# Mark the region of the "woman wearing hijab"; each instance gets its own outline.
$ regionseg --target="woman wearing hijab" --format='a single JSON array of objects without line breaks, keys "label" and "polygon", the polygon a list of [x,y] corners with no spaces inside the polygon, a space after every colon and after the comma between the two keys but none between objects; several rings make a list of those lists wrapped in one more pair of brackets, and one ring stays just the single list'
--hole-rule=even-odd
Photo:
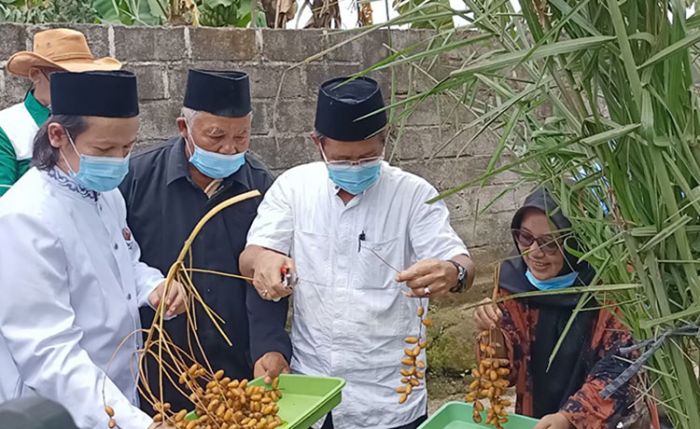
[{"label": "woman wearing hijab", "polygon": [[106,405],[113,408],[117,424],[124,429],[145,429],[154,426],[150,417],[138,408],[136,361],[142,342],[139,306],[157,306],[165,298],[166,314],[172,316],[185,310],[185,296],[179,283],[171,285],[168,296],[164,297],[164,279],[160,272],[140,262],[139,248],[127,225],[125,204],[117,187],[128,171],[129,154],[135,142],[138,128],[138,102],[136,78],[132,73],[111,71],[82,73],[56,72],[51,79],[53,114],[36,135],[33,158],[34,166],[0,200],[0,235],[3,244],[0,267],[0,402],[20,397],[39,395],[62,404],[70,413],[80,429],[107,427]]},{"label": "woman wearing hijab", "polygon": [[[618,349],[633,344],[630,333],[611,312],[591,301],[576,317],[550,366],[549,359],[580,298],[581,294],[560,294],[503,301],[497,305],[487,303],[475,311],[476,325],[481,330],[495,329],[496,341],[504,345],[499,352],[511,362],[510,380],[516,387],[516,413],[541,419],[535,429],[555,429],[650,428],[648,410],[637,396],[637,391],[631,383],[624,385],[607,399],[600,396],[601,391],[628,366],[614,356]],[[499,283],[499,296],[529,292],[562,289],[567,287],[589,285],[594,277],[594,269],[565,250],[567,246],[576,248],[575,239],[566,235],[572,226],[545,189],[538,189],[526,199],[525,204],[516,213],[510,225],[518,253],[502,264]]]}]

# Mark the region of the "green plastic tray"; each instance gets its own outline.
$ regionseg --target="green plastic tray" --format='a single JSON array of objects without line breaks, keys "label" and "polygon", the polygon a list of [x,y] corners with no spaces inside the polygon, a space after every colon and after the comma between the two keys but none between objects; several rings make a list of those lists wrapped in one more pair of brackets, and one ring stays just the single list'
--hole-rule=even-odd
[{"label": "green plastic tray", "polygon": [[[307,429],[316,422],[321,419],[334,408],[341,403],[341,393],[346,381],[340,378],[310,376],[291,374],[281,374],[279,382],[279,388],[282,393],[282,397],[278,403],[279,409],[278,415],[285,423],[278,429]],[[266,386],[262,377],[248,383],[254,386]],[[187,420],[194,420],[198,417],[192,412],[187,416]]]},{"label": "green plastic tray", "polygon": [[[421,429],[493,429],[493,426],[474,423],[472,419],[473,408],[471,404],[456,401],[446,403],[418,428]],[[531,429],[537,424],[538,420],[528,417],[513,414],[509,414],[507,423],[503,425],[504,429]],[[485,412],[482,412],[482,416],[485,420]]]},{"label": "green plastic tray", "polygon": [[[283,374],[280,376],[279,387],[283,395],[278,403],[279,407],[279,416],[285,423],[280,429],[306,429],[322,418],[341,403],[341,393],[346,381],[340,378],[307,376],[305,375]],[[251,385],[265,385],[261,377],[251,382]]]}]

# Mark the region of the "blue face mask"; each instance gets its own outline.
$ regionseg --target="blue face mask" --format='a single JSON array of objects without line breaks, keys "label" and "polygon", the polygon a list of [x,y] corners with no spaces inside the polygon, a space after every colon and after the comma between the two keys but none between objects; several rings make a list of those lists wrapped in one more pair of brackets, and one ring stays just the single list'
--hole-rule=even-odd
[{"label": "blue face mask", "polygon": [[339,165],[327,164],[329,178],[339,187],[352,195],[358,195],[365,191],[377,182],[380,176],[381,170],[381,160],[378,160],[365,163],[361,165]]},{"label": "blue face mask", "polygon": [[70,175],[77,184],[88,190],[99,192],[107,192],[116,189],[128,174],[130,153],[124,158],[104,157],[85,155],[79,153],[71,136],[65,131],[73,148],[80,158],[80,162],[78,172],[73,171],[62,152],[61,153],[70,171]]},{"label": "blue face mask", "polygon": [[529,269],[526,271],[526,276],[529,282],[537,289],[542,291],[563,289],[572,286],[578,277],[578,272],[572,272],[568,274],[556,277],[546,280],[539,280],[533,275]]},{"label": "blue face mask", "polygon": [[223,179],[230,176],[239,170],[245,163],[245,152],[238,153],[230,155],[216,153],[204,150],[193,143],[194,151],[188,161],[203,174],[208,177],[214,179]]}]

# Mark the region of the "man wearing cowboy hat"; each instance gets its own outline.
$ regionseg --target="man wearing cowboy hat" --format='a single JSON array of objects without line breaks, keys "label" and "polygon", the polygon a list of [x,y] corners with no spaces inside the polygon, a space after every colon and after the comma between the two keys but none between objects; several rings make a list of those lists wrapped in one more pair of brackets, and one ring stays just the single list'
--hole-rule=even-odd
[{"label": "man wearing cowboy hat", "polygon": [[16,53],[7,61],[6,68],[10,73],[28,78],[32,81],[32,88],[27,94],[24,101],[0,111],[0,197],[29,169],[32,156],[34,135],[49,116],[51,103],[49,85],[49,75],[56,71],[66,71],[77,72],[107,70],[119,70],[122,64],[116,59],[108,57],[98,59],[94,58],[82,33],[69,29],[52,29],[36,33],[32,52],[26,51]]}]

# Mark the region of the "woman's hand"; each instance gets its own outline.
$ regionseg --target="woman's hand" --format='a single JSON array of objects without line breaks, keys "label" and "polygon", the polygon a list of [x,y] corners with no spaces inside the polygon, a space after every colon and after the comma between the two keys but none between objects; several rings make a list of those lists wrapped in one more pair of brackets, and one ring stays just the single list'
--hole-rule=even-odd
[{"label": "woman's hand", "polygon": [[544,416],[537,424],[533,429],[574,429],[574,427],[565,416],[561,413],[557,413]]},{"label": "woman's hand", "polygon": [[474,310],[474,317],[477,328],[481,331],[485,330],[494,329],[500,326],[503,314],[496,304],[495,305],[489,297],[481,301],[481,305]]}]

